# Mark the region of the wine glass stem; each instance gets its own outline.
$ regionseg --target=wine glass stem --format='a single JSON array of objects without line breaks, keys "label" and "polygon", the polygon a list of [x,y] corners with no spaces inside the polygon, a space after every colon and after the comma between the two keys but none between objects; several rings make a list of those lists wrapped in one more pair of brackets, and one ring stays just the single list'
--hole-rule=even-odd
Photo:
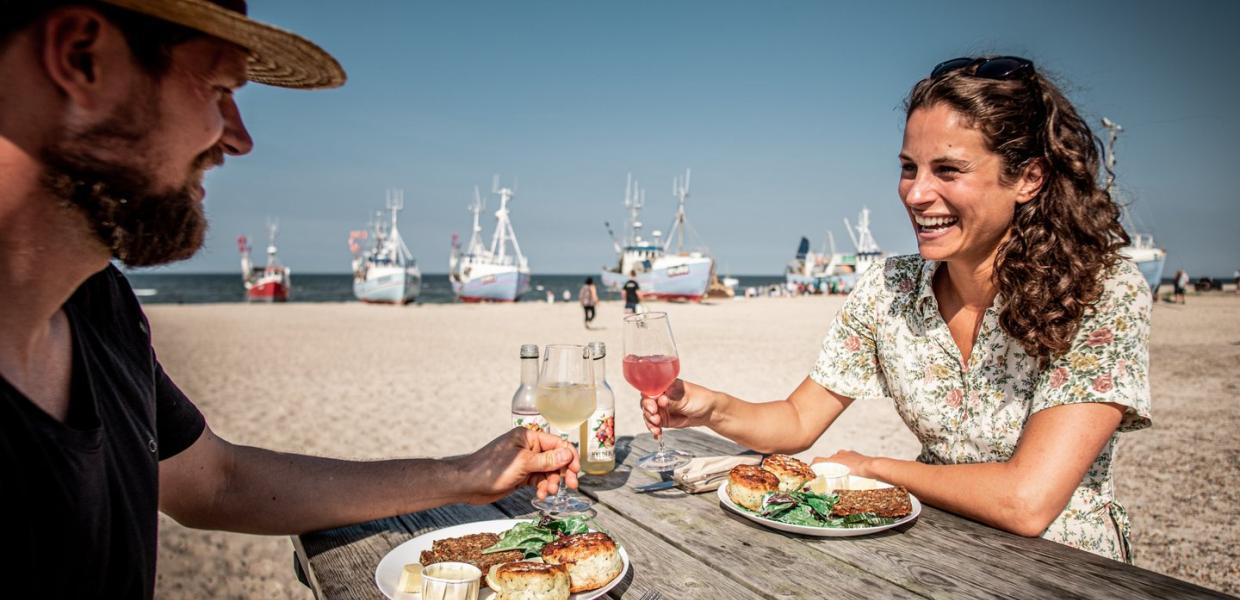
[{"label": "wine glass stem", "polygon": [[[561,473],[561,477],[555,500],[561,503],[567,498],[567,476],[568,468],[567,464]],[[560,436],[563,442],[567,445],[571,446],[567,432],[561,431]]]}]

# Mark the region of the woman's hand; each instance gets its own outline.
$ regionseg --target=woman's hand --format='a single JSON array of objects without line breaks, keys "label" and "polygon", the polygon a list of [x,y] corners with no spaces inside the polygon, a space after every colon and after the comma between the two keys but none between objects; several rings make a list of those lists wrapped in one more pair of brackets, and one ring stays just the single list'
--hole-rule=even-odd
[{"label": "woman's hand", "polygon": [[[477,505],[500,499],[524,485],[533,486],[539,499],[555,493],[561,485],[567,484],[570,488],[577,488],[577,474],[580,468],[576,453],[571,445],[556,436],[523,428],[514,428],[472,454],[463,457],[463,470],[471,489],[466,500]],[[563,478],[559,472],[564,469]]]},{"label": "woman's hand", "polygon": [[709,424],[710,417],[714,409],[715,393],[708,389],[677,378],[663,394],[656,398],[643,397],[641,402],[646,425],[656,438],[661,436],[663,427],[682,428]]},{"label": "woman's hand", "polygon": [[817,457],[813,459],[812,464],[828,462],[841,464],[849,468],[849,474],[868,478],[875,478],[870,466],[876,458],[871,457],[849,450],[841,450],[829,457]]}]

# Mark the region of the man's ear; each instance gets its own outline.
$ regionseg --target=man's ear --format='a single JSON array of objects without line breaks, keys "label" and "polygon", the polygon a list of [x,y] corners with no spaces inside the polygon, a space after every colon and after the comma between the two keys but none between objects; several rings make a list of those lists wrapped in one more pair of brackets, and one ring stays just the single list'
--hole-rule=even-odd
[{"label": "man's ear", "polygon": [[1020,178],[1017,182],[1017,196],[1016,201],[1022,204],[1030,201],[1039,195],[1045,183],[1045,170],[1043,160],[1039,158],[1032,161],[1026,166]]},{"label": "man's ear", "polygon": [[70,7],[53,11],[43,22],[40,54],[43,66],[48,77],[72,103],[90,111],[105,103],[110,88],[114,90],[117,85],[129,85],[114,79],[125,70],[122,65],[130,61],[128,45],[121,32],[98,12],[87,7]]}]

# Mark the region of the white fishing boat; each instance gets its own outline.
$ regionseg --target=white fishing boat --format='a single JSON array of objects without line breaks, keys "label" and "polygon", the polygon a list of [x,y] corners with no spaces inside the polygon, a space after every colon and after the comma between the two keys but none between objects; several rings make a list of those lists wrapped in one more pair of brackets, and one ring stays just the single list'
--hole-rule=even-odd
[{"label": "white fishing boat", "polygon": [[1130,244],[1121,249],[1122,253],[1137,265],[1152,291],[1156,292],[1160,284],[1166,259],[1166,251],[1157,246],[1152,234],[1138,231],[1126,203],[1120,202],[1114,183],[1115,179],[1114,168],[1116,163],[1114,147],[1119,133],[1123,131],[1123,127],[1107,118],[1102,118],[1102,124],[1109,134],[1105,158],[1107,174],[1106,188],[1112,199],[1122,206],[1125,227],[1129,232]]},{"label": "white fishing boat", "polygon": [[420,292],[421,273],[398,228],[398,212],[403,209],[404,201],[403,190],[388,190],[385,205],[390,214],[390,223],[385,221],[381,212],[376,216],[369,231],[365,230],[350,232],[349,247],[353,257],[353,290],[356,297],[363,302],[403,305],[414,301]]},{"label": "white fishing boat", "polygon": [[500,186],[497,175],[493,181],[493,193],[500,197],[500,208],[495,212],[496,224],[490,247],[484,246],[481,240],[482,229],[478,220],[484,207],[478,189],[475,187],[475,201],[469,208],[473,215],[473,225],[470,241],[464,249],[460,248],[459,240],[454,234],[449,269],[449,276],[453,290],[458,299],[465,302],[508,302],[515,301],[530,289],[530,269],[526,258],[522,253],[510,219],[508,204],[515,194],[514,189]]},{"label": "white fishing boat", "polygon": [[854,247],[854,253],[836,253],[833,235],[827,231],[827,246],[817,253],[811,252],[809,240],[802,236],[795,259],[789,262],[785,270],[786,281],[790,287],[805,286],[822,291],[849,292],[855,285],[858,277],[872,267],[883,262],[886,256],[877,243],[869,228],[871,211],[864,206],[860,212],[856,227],[845,217],[844,222]]},{"label": "white fishing boat", "polygon": [[689,195],[690,171],[686,170],[685,178],[673,180],[673,194],[678,200],[677,212],[666,241],[659,230],[652,231],[652,240],[643,239],[641,231],[643,226],[639,214],[645,203],[645,191],[628,176],[624,205],[629,212],[624,240],[618,240],[608,227],[618,259],[617,264],[602,271],[601,278],[605,287],[619,291],[631,277],[639,284],[639,296],[645,299],[700,301],[705,295],[714,275],[714,259],[703,250],[685,251],[685,237],[691,230],[686,218],[685,203]]}]

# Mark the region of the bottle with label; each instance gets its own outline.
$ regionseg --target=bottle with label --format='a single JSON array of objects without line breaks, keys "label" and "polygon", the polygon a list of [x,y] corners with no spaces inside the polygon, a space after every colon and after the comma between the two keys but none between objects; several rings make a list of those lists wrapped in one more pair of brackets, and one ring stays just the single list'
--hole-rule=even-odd
[{"label": "bottle with label", "polygon": [[615,396],[605,377],[606,351],[604,342],[590,342],[589,347],[593,361],[593,374],[595,378],[596,410],[581,427],[580,436],[580,456],[582,472],[591,475],[604,475],[615,469]]},{"label": "bottle with label", "polygon": [[540,415],[536,405],[535,399],[539,373],[539,347],[534,344],[525,344],[520,347],[521,369],[521,384],[513,396],[511,407],[513,427],[523,427],[539,431],[549,431],[548,422]]}]

